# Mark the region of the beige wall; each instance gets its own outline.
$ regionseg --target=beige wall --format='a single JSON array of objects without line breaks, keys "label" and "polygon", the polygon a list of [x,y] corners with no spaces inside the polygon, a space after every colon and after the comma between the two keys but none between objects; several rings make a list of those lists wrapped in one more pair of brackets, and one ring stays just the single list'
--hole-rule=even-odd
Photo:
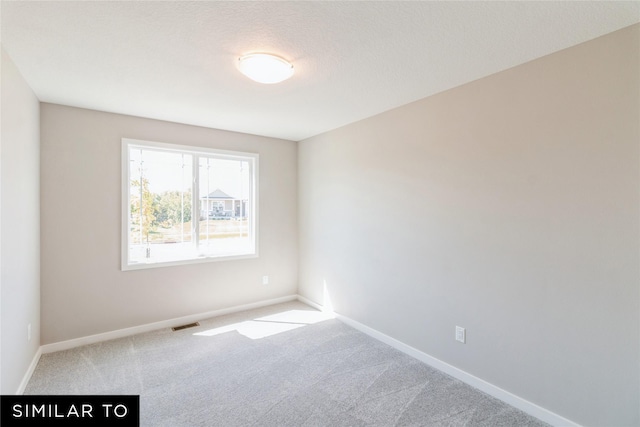
[{"label": "beige wall", "polygon": [[[322,304],[325,286],[336,311],[571,420],[591,426],[639,425],[640,298],[639,169],[639,25],[633,26],[592,41],[299,143],[300,294]],[[463,345],[453,339],[456,324],[467,328],[467,343]]]},{"label": "beige wall", "polygon": [[[199,313],[295,294],[297,290],[297,145],[293,142],[43,103],[41,109],[42,294],[42,343],[46,344]],[[259,258],[213,262],[124,272],[120,270],[121,206],[121,141],[123,137],[129,138],[259,153]],[[262,285],[262,275],[270,275],[270,285]]]},{"label": "beige wall", "polygon": [[[0,391],[3,395],[16,393],[25,374],[38,349],[40,342],[40,279],[39,168],[39,102],[5,51],[1,49],[1,66],[0,199],[0,329]],[[27,328],[31,323],[31,340],[28,340]]]}]

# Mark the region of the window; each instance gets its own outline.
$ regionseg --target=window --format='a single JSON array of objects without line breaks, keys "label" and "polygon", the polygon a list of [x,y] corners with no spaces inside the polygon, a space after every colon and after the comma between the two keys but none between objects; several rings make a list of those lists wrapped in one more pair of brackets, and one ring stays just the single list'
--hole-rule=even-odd
[{"label": "window", "polygon": [[127,270],[221,259],[252,257],[257,255],[256,209],[257,203],[257,180],[258,154],[216,150],[127,139],[122,139],[123,204],[122,208],[123,227],[122,246],[122,269]]}]

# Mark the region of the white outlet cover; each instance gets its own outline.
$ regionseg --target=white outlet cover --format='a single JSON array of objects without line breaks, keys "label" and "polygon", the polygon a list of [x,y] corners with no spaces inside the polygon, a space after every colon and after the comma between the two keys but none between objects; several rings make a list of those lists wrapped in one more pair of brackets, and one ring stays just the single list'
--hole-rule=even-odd
[{"label": "white outlet cover", "polygon": [[456,326],[456,333],[455,337],[456,341],[458,341],[462,343],[465,343],[466,341],[466,329],[458,326]]}]

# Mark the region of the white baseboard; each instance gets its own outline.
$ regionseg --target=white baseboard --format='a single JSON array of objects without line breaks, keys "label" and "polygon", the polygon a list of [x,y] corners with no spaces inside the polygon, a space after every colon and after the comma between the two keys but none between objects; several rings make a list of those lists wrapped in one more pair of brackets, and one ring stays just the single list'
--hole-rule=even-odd
[{"label": "white baseboard", "polygon": [[137,334],[194,322],[205,319],[276,304],[292,301],[298,299],[297,295],[290,295],[288,296],[251,303],[197,314],[180,317],[133,327],[78,338],[44,345],[40,347],[43,354],[75,348],[81,346],[129,336]]},{"label": "white baseboard", "polygon": [[16,395],[22,395],[24,392],[28,383],[32,376],[34,372],[42,354],[42,345],[37,350],[19,386],[16,392]]},{"label": "white baseboard", "polygon": [[[390,346],[423,362],[492,396],[528,414],[554,426],[580,427],[580,425],[501,388],[414,348],[376,330],[347,317],[334,312],[335,317],[346,324]],[[298,300],[323,312],[322,306],[304,297],[299,295]]]},{"label": "white baseboard", "polygon": [[297,298],[299,301],[303,303],[320,311],[325,311],[323,306],[312,301],[298,294]]}]

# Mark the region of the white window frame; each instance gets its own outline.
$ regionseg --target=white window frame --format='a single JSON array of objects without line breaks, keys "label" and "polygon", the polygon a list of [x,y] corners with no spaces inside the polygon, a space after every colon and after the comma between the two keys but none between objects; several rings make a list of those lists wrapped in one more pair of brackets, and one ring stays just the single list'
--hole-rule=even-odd
[{"label": "white window frame", "polygon": [[[258,171],[259,155],[255,153],[233,151],[166,143],[126,138],[122,138],[121,159],[122,184],[121,189],[122,198],[121,203],[122,218],[121,227],[121,270],[126,271],[207,262],[254,258],[258,257]],[[251,169],[250,178],[251,186],[248,204],[250,205],[247,209],[251,212],[249,224],[249,230],[253,232],[253,251],[245,253],[225,255],[199,255],[195,257],[171,261],[129,262],[130,214],[130,147],[190,154],[194,157],[194,167],[192,171],[192,238],[198,239],[198,221],[193,220],[194,216],[199,216],[198,172],[197,163],[198,156],[202,156],[242,160],[248,161]]]}]

